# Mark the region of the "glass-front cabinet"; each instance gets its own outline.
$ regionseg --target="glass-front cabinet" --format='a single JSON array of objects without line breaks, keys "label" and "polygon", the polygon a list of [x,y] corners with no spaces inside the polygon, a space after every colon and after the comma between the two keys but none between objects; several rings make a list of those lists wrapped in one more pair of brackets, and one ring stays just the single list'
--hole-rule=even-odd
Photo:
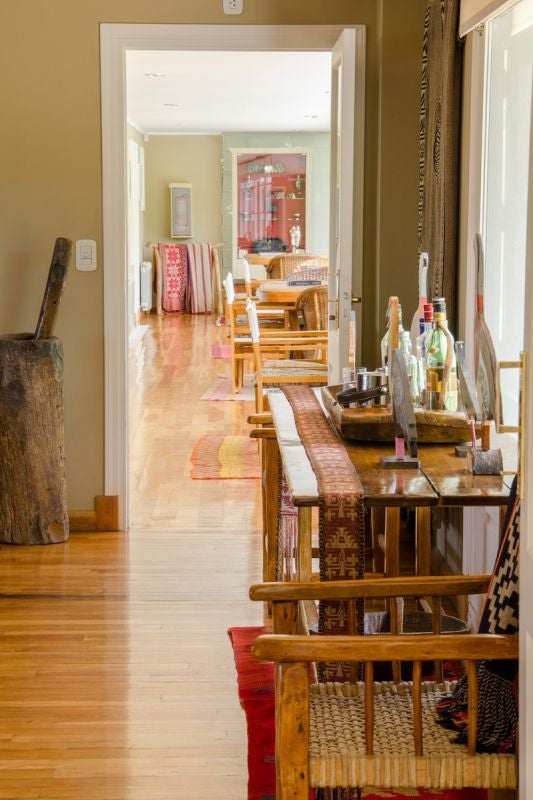
[{"label": "glass-front cabinet", "polygon": [[239,256],[258,253],[305,252],[307,230],[308,152],[275,152],[261,153],[256,151],[236,153],[236,232],[236,248]]}]

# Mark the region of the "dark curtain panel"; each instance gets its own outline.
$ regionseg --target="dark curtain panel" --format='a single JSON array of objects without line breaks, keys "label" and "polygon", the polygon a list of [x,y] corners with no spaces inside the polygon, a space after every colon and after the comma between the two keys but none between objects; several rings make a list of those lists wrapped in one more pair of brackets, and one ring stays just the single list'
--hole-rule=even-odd
[{"label": "dark curtain panel", "polygon": [[462,45],[458,38],[458,12],[459,0],[427,0],[424,31],[421,97],[419,172],[419,218],[418,222],[419,252],[427,251],[429,255],[428,297],[445,296],[450,326],[455,330],[457,275],[460,111],[463,50]]}]

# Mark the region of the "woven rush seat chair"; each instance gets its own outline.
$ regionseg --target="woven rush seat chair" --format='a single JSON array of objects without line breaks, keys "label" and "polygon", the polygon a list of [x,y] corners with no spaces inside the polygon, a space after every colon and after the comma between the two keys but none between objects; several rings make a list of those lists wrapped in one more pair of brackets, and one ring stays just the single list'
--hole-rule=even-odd
[{"label": "woven rush seat chair", "polygon": [[329,263],[328,257],[315,256],[308,254],[282,254],[271,259],[269,263],[266,267],[268,278],[285,280],[295,272],[303,268],[311,266],[316,266],[327,267]]},{"label": "woven rush seat chair", "polygon": [[322,283],[327,283],[329,272],[329,266],[317,266],[309,265],[298,269],[289,275],[287,279],[289,283],[300,281],[314,281],[318,280]]},{"label": "woven rush seat chair", "polygon": [[[234,393],[239,393],[243,386],[244,372],[244,366],[246,361],[254,362],[254,356],[251,337],[244,299],[238,300],[235,293],[232,273],[228,273],[223,283],[226,296],[225,313],[226,322],[229,326],[230,352],[232,388]],[[284,328],[285,324],[283,315],[272,316],[267,308],[265,316],[260,309],[258,315],[259,325],[266,330],[277,331]]]},{"label": "woven rush seat chair", "polygon": [[[256,413],[263,411],[263,391],[269,387],[277,387],[285,383],[303,383],[320,386],[327,384],[327,331],[287,331],[271,332],[267,335],[260,329],[256,305],[249,299],[246,304],[254,357],[255,375]],[[299,352],[311,348],[319,354],[317,358],[308,360],[290,358],[291,353]]]},{"label": "woven rush seat chair", "polygon": [[[358,797],[362,788],[401,789],[411,788],[446,789],[469,787],[492,789],[491,798],[508,797],[517,784],[517,762],[514,753],[476,753],[478,690],[476,664],[480,659],[510,660],[518,658],[518,637],[513,635],[485,634],[454,635],[298,636],[299,604],[312,599],[354,601],[359,598],[432,597],[436,606],[444,595],[486,593],[491,576],[434,576],[425,578],[387,578],[371,580],[266,584],[250,587],[251,599],[272,602],[274,634],[257,637],[252,650],[257,659],[275,662],[277,800],[308,800],[310,787],[343,791],[349,789]],[[468,680],[468,743],[453,743],[453,734],[437,722],[436,703],[455,688],[453,683],[422,682],[422,662],[437,659],[466,660]],[[310,685],[310,665],[325,661],[354,662],[364,665],[364,681],[353,683],[327,683]],[[392,660],[413,662],[413,679],[409,682],[374,682],[374,662]]]}]

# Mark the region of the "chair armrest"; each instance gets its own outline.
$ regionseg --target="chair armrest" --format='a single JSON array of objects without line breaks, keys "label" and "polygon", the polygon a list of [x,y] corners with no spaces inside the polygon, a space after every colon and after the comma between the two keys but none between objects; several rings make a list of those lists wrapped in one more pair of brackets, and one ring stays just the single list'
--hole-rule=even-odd
[{"label": "chair armrest", "polygon": [[254,657],[262,661],[288,662],[369,661],[426,661],[452,659],[457,660],[518,659],[518,635],[477,634],[461,635],[406,635],[397,636],[385,635],[357,636],[340,636],[260,635],[251,647]]},{"label": "chair armrest", "polygon": [[254,425],[272,425],[273,421],[272,414],[267,412],[262,413],[257,413],[249,415],[247,419],[247,423]]},{"label": "chair armrest", "polygon": [[344,600],[360,598],[377,598],[423,596],[436,596],[478,594],[486,593],[491,577],[490,575],[459,575],[453,576],[405,577],[381,578],[344,581],[302,582],[276,582],[251,585],[249,594],[251,599],[259,601],[288,602],[306,600]]}]

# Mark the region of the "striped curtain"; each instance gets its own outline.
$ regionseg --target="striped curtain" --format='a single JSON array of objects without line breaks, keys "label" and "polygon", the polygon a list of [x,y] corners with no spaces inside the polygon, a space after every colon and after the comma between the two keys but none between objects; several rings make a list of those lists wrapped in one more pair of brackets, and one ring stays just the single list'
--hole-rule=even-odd
[{"label": "striped curtain", "polygon": [[187,308],[192,314],[203,313],[210,313],[212,310],[212,291],[211,276],[212,250],[210,244],[187,244],[188,259],[189,265],[189,279],[187,291]]},{"label": "striped curtain", "polygon": [[419,166],[418,243],[420,252],[427,252],[429,256],[428,283],[428,297],[442,296],[446,299],[448,319],[452,328],[455,324],[457,277],[459,175],[459,136],[463,49],[458,37],[458,0],[427,0],[423,46],[420,125]]}]

